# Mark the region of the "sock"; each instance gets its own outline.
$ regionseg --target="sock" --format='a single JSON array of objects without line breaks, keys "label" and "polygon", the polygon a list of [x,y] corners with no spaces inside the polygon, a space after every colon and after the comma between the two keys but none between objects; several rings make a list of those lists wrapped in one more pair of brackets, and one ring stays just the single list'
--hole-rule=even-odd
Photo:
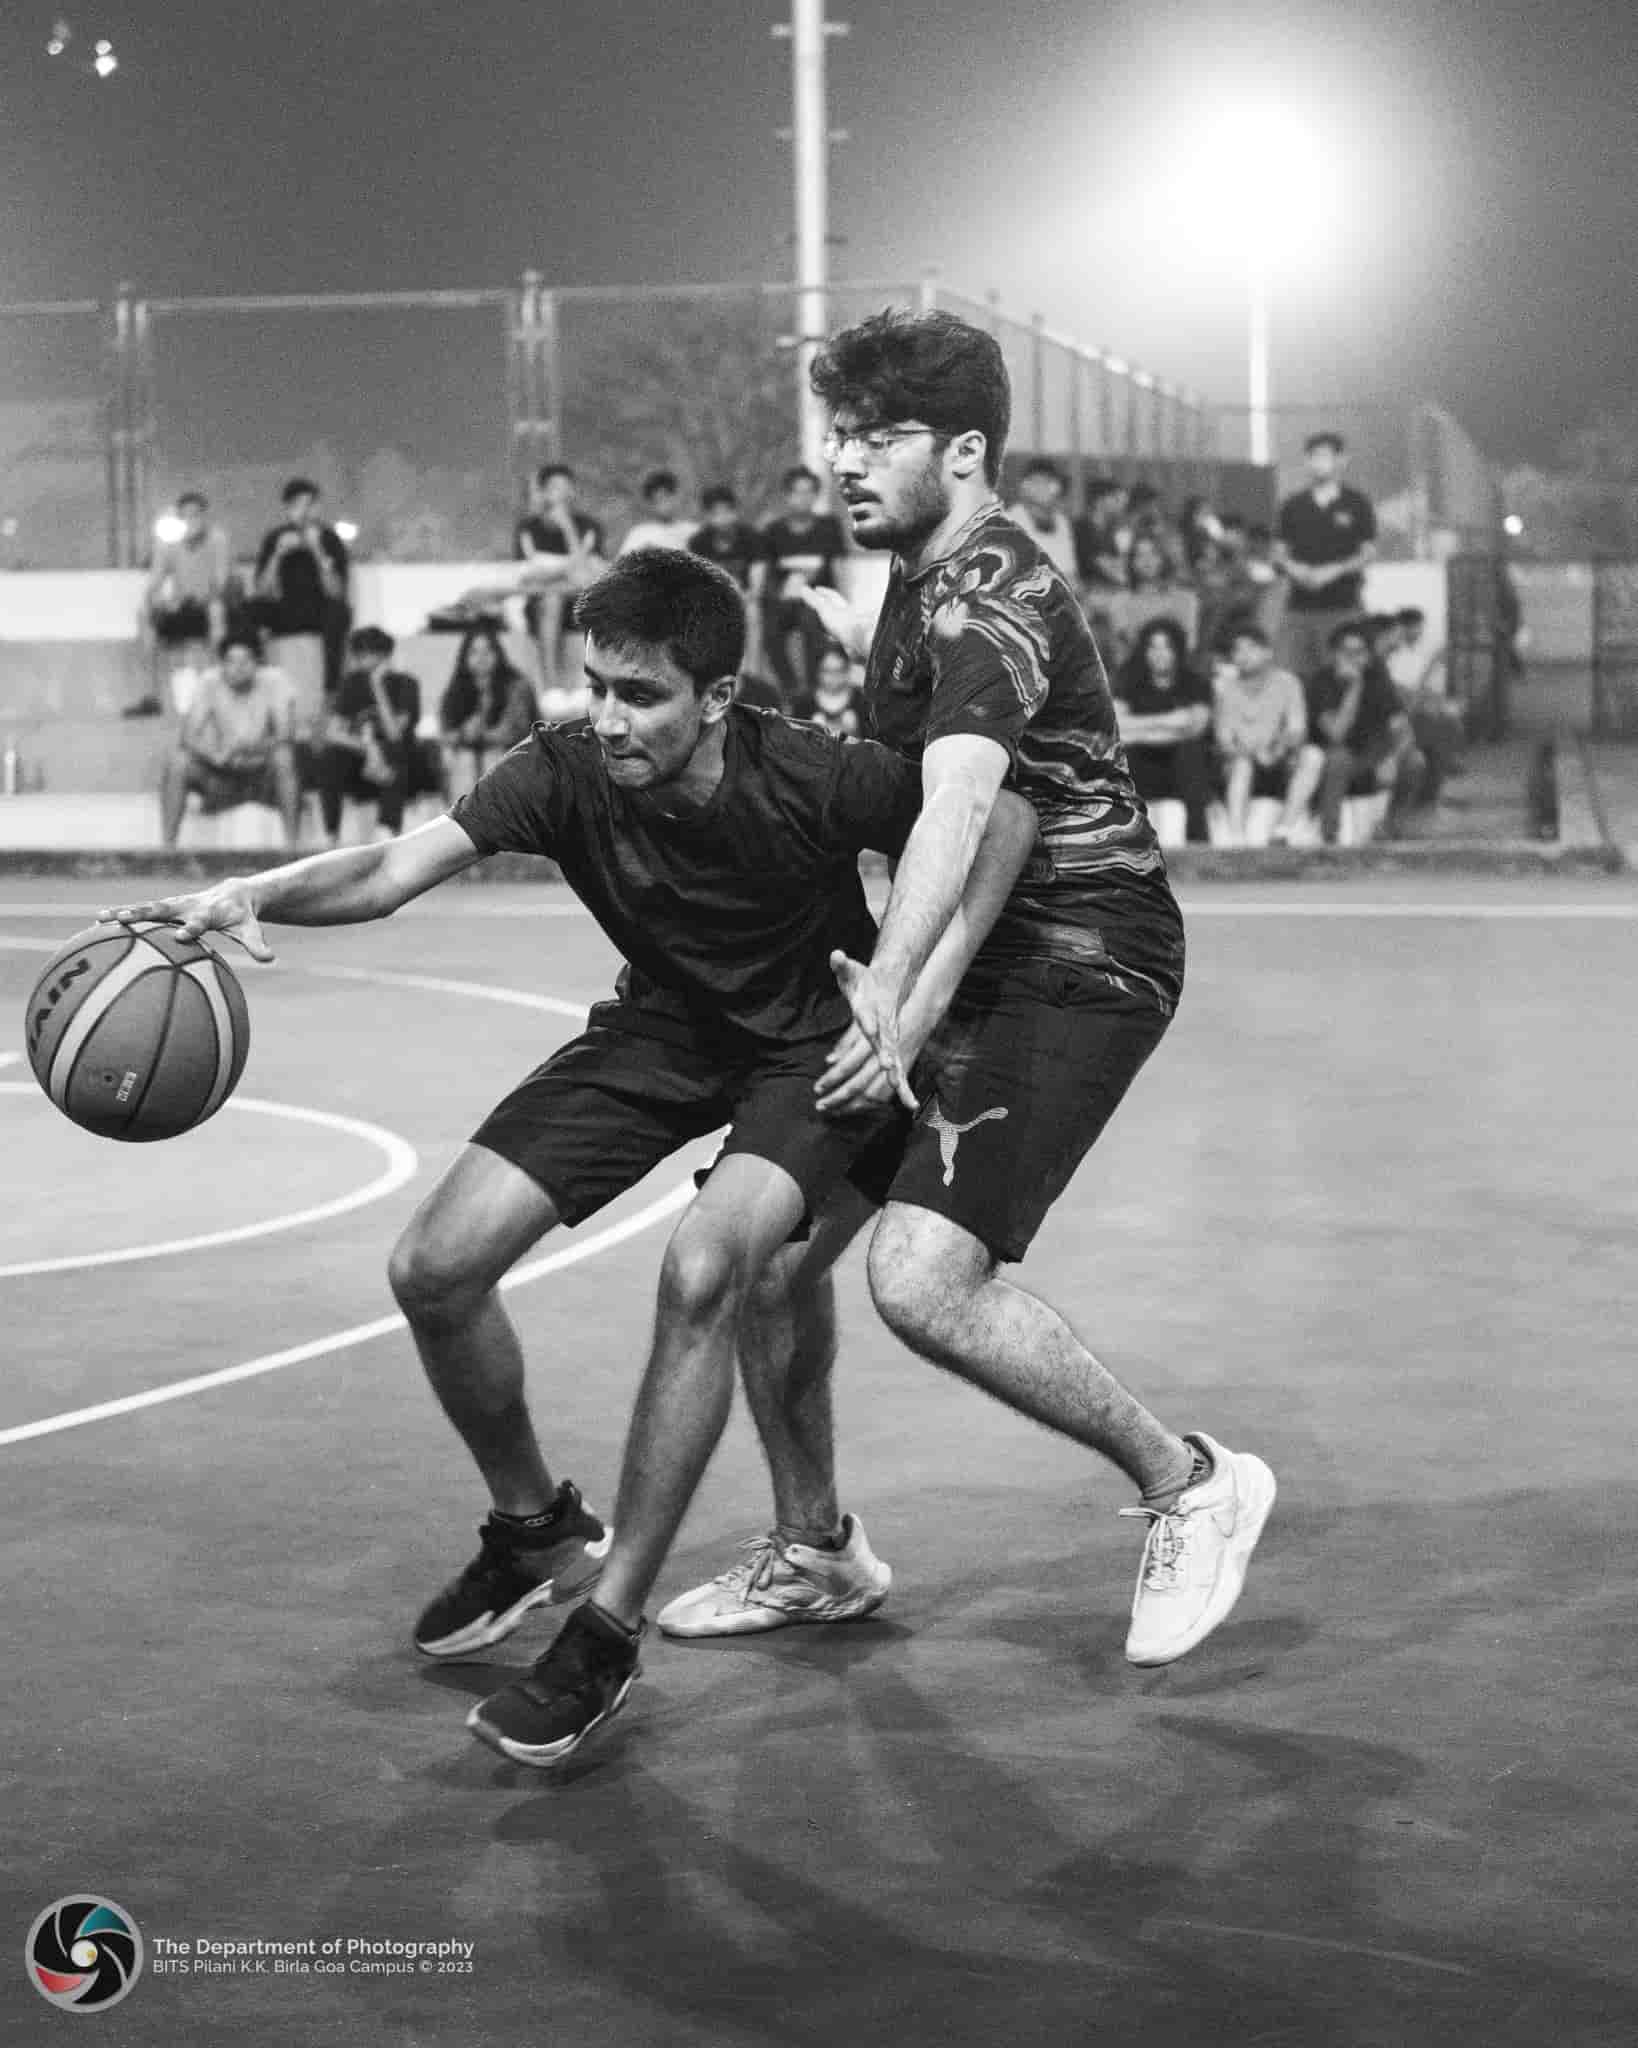
[{"label": "sock", "polygon": [[800,1529],[784,1524],[777,1525],[774,1531],[775,1539],[782,1548],[794,1545],[834,1554],[846,1549],[849,1537],[844,1517],[828,1535],[818,1535],[805,1528]]},{"label": "sock", "polygon": [[561,1490],[548,1509],[532,1515],[519,1515],[496,1509],[491,1509],[491,1519],[508,1532],[524,1539],[526,1544],[532,1539],[548,1537],[561,1516],[564,1504]]},{"label": "sock", "polygon": [[635,1646],[643,1635],[645,1625],[641,1620],[635,1628],[629,1628],[609,1611],[592,1601],[585,1601],[577,1611],[577,1618],[591,1625],[595,1632],[628,1647]]},{"label": "sock", "polygon": [[1184,1448],[1191,1458],[1190,1466],[1186,1474],[1161,1486],[1144,1490],[1140,1497],[1142,1506],[1162,1512],[1170,1512],[1176,1505],[1181,1493],[1199,1484],[1210,1475],[1214,1468],[1210,1455],[1197,1445],[1185,1440]]}]

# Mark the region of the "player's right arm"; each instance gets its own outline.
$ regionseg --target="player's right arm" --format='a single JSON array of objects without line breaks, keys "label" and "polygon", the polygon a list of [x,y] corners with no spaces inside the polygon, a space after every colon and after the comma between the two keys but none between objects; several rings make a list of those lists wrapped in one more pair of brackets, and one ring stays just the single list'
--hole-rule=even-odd
[{"label": "player's right arm", "polygon": [[261,931],[262,921],[303,925],[339,924],[377,920],[484,857],[471,838],[453,819],[445,816],[390,842],[318,854],[253,876],[231,878],[200,892],[103,911],[101,919],[128,923],[153,922],[176,925],[191,939],[216,930],[236,940],[256,961],[268,962],[275,958]]}]

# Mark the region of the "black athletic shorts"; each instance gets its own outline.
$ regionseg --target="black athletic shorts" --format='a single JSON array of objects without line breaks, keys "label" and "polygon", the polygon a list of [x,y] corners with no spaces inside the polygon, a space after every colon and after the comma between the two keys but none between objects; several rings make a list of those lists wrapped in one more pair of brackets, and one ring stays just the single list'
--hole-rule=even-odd
[{"label": "black athletic shorts", "polygon": [[887,1129],[869,1143],[848,1170],[846,1178],[872,1201],[913,1204],[943,1216],[974,1236],[1000,1261],[1018,1261],[1167,1029],[1168,1017],[1078,967],[1044,962],[1016,967],[983,990],[965,985],[911,1077],[923,1107],[909,1128]]},{"label": "black athletic shorts", "polygon": [[889,1107],[844,1119],[824,1119],[815,1112],[813,1088],[830,1050],[829,1040],[739,1058],[595,1025],[557,1051],[496,1106],[471,1139],[517,1166],[546,1191],[564,1224],[579,1224],[625,1192],[675,1151],[725,1125],[731,1126],[720,1156],[745,1152],[783,1167],[802,1190],[811,1215],[871,1138],[907,1120]]}]

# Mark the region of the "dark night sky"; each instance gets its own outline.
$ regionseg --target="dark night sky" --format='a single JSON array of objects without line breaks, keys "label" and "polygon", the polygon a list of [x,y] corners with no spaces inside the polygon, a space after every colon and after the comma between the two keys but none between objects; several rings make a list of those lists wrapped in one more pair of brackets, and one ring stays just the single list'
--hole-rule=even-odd
[{"label": "dark night sky", "polygon": [[[832,44],[832,115],[853,137],[834,156],[833,214],[843,272],[910,276],[933,263],[953,285],[985,289],[1231,403],[1243,394],[1243,302],[1231,264],[1179,230],[1175,190],[1206,111],[1252,89],[1282,94],[1309,119],[1339,190],[1337,218],[1277,281],[1274,332],[1277,400],[1434,398],[1451,407],[1495,457],[1546,460],[1598,404],[1638,390],[1630,339],[1638,327],[1638,182],[1632,110],[1638,103],[1638,37],[1629,0],[1391,4],[1088,5],[1044,0],[1022,7],[832,0],[853,34]],[[768,35],[778,0],[621,0],[617,7],[486,0],[63,0],[80,36],[112,35],[124,68],[103,86],[43,54],[53,7],[12,0],[0,31],[0,299],[100,295],[123,275],[156,293],[505,283],[532,261],[561,283],[779,276],[789,265],[788,57]],[[1189,211],[1210,226],[1211,181],[1197,171]]]}]

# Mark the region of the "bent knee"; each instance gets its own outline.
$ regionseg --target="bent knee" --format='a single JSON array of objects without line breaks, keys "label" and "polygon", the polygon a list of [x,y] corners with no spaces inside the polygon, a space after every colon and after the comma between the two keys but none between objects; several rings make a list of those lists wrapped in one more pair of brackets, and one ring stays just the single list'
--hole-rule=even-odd
[{"label": "bent knee", "polygon": [[659,1284],[661,1305],[668,1313],[692,1321],[708,1321],[738,1313],[749,1295],[752,1277],[742,1254],[719,1239],[683,1229],[673,1236],[663,1259]]},{"label": "bent knee", "polygon": [[388,1283],[401,1309],[410,1317],[435,1317],[458,1309],[488,1291],[488,1277],[476,1270],[470,1258],[451,1242],[412,1228],[401,1237],[391,1253],[388,1266]]}]

